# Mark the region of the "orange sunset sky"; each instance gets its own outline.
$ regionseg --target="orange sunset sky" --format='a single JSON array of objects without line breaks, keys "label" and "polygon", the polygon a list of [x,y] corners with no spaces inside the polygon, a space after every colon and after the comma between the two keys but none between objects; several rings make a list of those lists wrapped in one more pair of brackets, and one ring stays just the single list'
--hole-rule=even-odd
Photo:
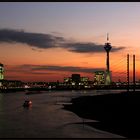
[{"label": "orange sunset sky", "polygon": [[140,13],[140,3],[112,2],[36,2],[10,2],[4,2],[0,4],[0,62],[4,64],[5,72],[5,79],[27,81],[57,81],[55,80],[63,81],[63,77],[70,77],[74,73],[79,73],[83,76],[89,77],[92,81],[94,71],[99,70],[106,70],[106,53],[103,47],[106,42],[106,34],[109,33],[109,41],[112,46],[110,53],[110,69],[112,72],[112,77],[113,81],[118,81],[119,78],[122,81],[126,81],[126,74],[127,66],[126,62],[128,52],[130,55],[130,75],[132,81],[132,72],[133,68],[132,57],[134,53],[136,57],[136,80],[140,80]]}]

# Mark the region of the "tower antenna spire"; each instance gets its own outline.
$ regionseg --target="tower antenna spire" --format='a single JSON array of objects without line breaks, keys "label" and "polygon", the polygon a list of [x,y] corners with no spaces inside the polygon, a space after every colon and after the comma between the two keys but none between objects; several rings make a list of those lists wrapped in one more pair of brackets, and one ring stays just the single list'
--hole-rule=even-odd
[{"label": "tower antenna spire", "polygon": [[109,42],[109,33],[107,33],[107,42]]}]

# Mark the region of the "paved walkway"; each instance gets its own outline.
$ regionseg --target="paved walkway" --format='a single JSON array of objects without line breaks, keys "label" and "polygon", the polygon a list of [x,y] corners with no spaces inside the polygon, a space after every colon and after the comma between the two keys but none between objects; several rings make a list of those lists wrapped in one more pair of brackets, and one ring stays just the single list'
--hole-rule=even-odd
[{"label": "paved walkway", "polygon": [[[52,105],[52,110],[47,113],[51,113],[50,117],[51,116],[54,116],[47,119],[48,123],[46,124],[50,123],[50,124],[47,137],[54,138],[124,138],[121,136],[117,135],[107,132],[96,129],[85,124],[83,124],[83,119],[82,119],[78,116],[72,112],[66,111],[61,109],[62,106],[59,105],[59,106]],[[93,120],[92,120],[84,119],[84,122],[97,122]]]}]

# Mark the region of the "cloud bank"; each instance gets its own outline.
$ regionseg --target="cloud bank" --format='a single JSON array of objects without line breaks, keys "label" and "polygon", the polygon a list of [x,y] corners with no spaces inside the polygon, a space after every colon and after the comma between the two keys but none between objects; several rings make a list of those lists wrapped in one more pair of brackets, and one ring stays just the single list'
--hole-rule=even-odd
[{"label": "cloud bank", "polygon": [[[98,53],[105,52],[104,48],[104,44],[98,44],[91,42],[79,42],[69,41],[63,37],[61,36],[56,36],[51,34],[35,33],[26,32],[22,30],[3,29],[0,29],[0,44],[1,42],[14,43],[24,43],[30,46],[30,47],[34,47],[40,49],[44,49],[55,48],[60,47],[58,48],[63,48],[71,52],[80,53]],[[126,47],[118,47],[112,46],[112,48],[111,52],[115,52],[123,49]]]},{"label": "cloud bank", "polygon": [[[90,68],[80,67],[68,66],[64,66],[48,65],[35,65],[23,64],[25,65],[20,65],[13,68],[13,70],[21,71],[25,72],[32,71],[30,72],[34,74],[35,72],[36,74],[41,72],[44,71],[62,71],[67,72],[65,71],[70,72],[81,72],[88,73],[92,73],[99,70],[106,70],[103,68]],[[46,74],[46,73],[47,72],[43,73]]]}]

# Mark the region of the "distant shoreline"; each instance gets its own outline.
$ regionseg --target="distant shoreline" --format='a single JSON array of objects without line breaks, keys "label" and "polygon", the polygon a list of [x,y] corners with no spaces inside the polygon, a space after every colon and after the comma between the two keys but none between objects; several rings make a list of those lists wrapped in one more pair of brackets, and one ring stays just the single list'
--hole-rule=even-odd
[{"label": "distant shoreline", "polygon": [[[14,92],[23,91],[48,91],[53,90],[54,92],[54,90],[59,91],[63,90],[61,91],[67,90],[65,91],[76,90],[127,90],[127,88],[125,87],[112,87],[106,86],[104,87],[96,87],[92,88],[94,87],[90,88],[82,88],[76,87],[78,88],[74,88],[70,87],[72,88],[59,87],[48,89],[50,88],[13,88],[15,87],[12,88],[0,89],[0,93]],[[138,87],[134,88],[137,90],[140,90],[140,88]],[[130,90],[133,90],[133,87],[130,87]]]}]

